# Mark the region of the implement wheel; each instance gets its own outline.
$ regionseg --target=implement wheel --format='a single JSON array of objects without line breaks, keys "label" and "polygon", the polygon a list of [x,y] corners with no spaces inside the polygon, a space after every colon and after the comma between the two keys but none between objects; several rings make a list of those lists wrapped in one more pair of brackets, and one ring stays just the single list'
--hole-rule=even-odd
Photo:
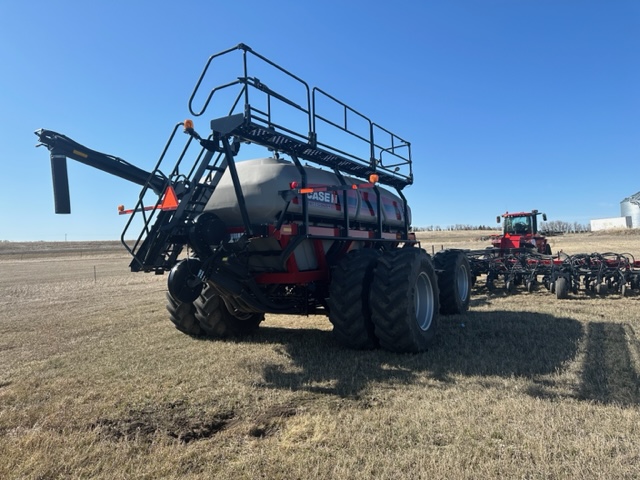
[{"label": "implement wheel", "polygon": [[195,313],[196,309],[193,303],[187,303],[176,300],[167,292],[167,303],[166,307],[169,313],[169,317],[176,328],[187,335],[196,336],[200,336],[204,334],[197,319],[196,320]]},{"label": "implement wheel", "polygon": [[341,260],[332,272],[332,277],[329,289],[329,319],[333,326],[333,333],[338,342],[349,348],[358,349],[372,349],[378,347],[378,341],[374,333],[374,327],[371,317],[371,311],[369,303],[370,288],[374,269],[381,252],[371,249],[353,250]]},{"label": "implement wheel", "polygon": [[424,250],[416,248],[405,248],[384,253],[378,260],[371,288],[370,302],[373,322],[375,326],[375,334],[383,348],[396,352],[420,352],[426,350],[436,334],[439,308],[439,294],[436,275],[431,259]]},{"label": "implement wheel", "polygon": [[470,265],[467,257],[464,252],[453,250],[445,250],[435,254],[433,260],[435,267],[438,272],[438,285],[439,291],[440,313],[447,315],[450,314],[460,314],[466,312],[469,307],[472,278]]},{"label": "implement wheel", "polygon": [[569,286],[567,278],[563,277],[557,277],[555,284],[555,291],[557,299],[564,299],[568,298]]},{"label": "implement wheel", "polygon": [[506,292],[509,293],[513,293],[513,292],[515,289],[515,281],[512,279],[508,279],[505,284]]},{"label": "implement wheel", "polygon": [[242,337],[253,333],[258,329],[259,325],[264,319],[264,314],[258,313],[253,313],[231,312],[221,297],[214,289],[207,285],[198,299],[195,303],[196,311],[195,316],[199,322],[201,328],[208,337],[215,338]]}]

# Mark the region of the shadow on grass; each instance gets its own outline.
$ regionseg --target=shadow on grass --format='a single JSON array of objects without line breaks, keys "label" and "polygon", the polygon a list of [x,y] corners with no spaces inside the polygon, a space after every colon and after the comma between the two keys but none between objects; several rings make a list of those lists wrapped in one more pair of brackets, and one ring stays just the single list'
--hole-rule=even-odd
[{"label": "shadow on grass", "polygon": [[353,351],[339,346],[328,331],[274,328],[264,327],[250,342],[278,344],[282,354],[289,358],[292,365],[272,364],[263,365],[264,386],[296,390],[305,390],[350,397],[357,396],[370,382],[384,382],[392,384],[404,384],[413,383],[426,376],[441,382],[453,382],[452,375],[520,377],[530,378],[555,372],[576,356],[579,342],[584,334],[582,326],[578,321],[536,313],[498,312],[470,312],[467,316],[441,317],[438,338],[429,351],[421,354],[396,354],[381,350],[367,351]]},{"label": "shadow on grass", "polygon": [[640,405],[640,379],[634,365],[634,358],[640,358],[640,345],[631,325],[599,322],[589,323],[587,330],[587,336],[586,355],[582,375],[582,384],[577,396],[581,399],[594,401],[602,403],[616,403],[622,405]]}]

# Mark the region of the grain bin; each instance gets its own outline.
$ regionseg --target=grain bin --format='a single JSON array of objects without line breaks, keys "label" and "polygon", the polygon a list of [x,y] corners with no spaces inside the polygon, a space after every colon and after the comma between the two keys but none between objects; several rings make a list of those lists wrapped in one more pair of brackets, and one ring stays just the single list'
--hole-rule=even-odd
[{"label": "grain bin", "polygon": [[631,228],[640,228],[640,192],[628,197],[621,201],[621,216],[626,217],[631,217]]}]

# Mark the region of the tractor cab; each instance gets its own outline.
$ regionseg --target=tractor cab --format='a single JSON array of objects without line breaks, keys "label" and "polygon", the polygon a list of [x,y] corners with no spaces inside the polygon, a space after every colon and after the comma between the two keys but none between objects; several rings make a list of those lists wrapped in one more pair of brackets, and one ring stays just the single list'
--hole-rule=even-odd
[{"label": "tractor cab", "polygon": [[503,234],[516,235],[523,235],[536,233],[536,217],[532,217],[531,214],[518,214],[518,216],[512,216],[505,217]]},{"label": "tractor cab", "polygon": [[522,212],[512,213],[506,212],[500,216],[496,217],[497,223],[501,223],[501,218],[503,218],[503,231],[502,235],[495,235],[491,237],[492,246],[503,251],[511,249],[531,248],[535,249],[538,253],[550,255],[551,250],[546,238],[538,233],[538,226],[537,219],[538,215],[542,215],[543,222],[547,219],[546,214],[538,212],[536,209],[529,212]]}]

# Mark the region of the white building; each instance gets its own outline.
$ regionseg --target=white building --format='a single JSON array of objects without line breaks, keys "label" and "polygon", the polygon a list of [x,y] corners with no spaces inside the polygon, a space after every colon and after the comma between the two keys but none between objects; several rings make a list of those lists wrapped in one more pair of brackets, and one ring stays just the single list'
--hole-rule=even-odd
[{"label": "white building", "polygon": [[615,229],[631,228],[631,216],[624,216],[622,217],[617,217],[598,219],[594,219],[590,221],[591,231],[597,231]]}]

